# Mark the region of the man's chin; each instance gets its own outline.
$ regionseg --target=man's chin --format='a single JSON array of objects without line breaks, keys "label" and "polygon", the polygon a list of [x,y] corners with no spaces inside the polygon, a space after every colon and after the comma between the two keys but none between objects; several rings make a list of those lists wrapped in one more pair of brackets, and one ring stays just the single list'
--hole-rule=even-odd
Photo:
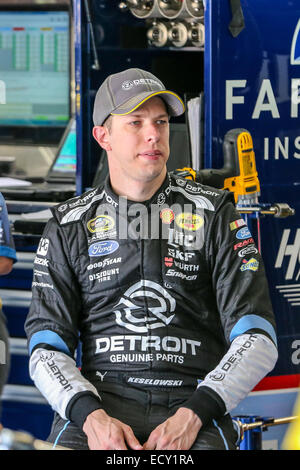
[{"label": "man's chin", "polygon": [[159,170],[157,168],[155,169],[150,169],[148,168],[144,170],[146,171],[141,172],[140,177],[143,182],[148,183],[161,179],[163,180],[166,174],[166,168],[164,167]]}]

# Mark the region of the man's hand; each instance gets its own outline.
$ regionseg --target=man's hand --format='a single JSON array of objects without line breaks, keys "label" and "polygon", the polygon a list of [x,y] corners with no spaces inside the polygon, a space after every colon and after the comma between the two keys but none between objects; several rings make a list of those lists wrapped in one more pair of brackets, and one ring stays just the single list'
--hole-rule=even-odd
[{"label": "man's hand", "polygon": [[202,423],[200,419],[192,410],[183,407],[178,409],[176,413],[154,429],[150,435],[147,441],[143,446],[144,450],[189,450],[195,441],[199,431],[202,427]]},{"label": "man's hand", "polygon": [[142,450],[143,448],[136,438],[131,428],[131,427],[116,419],[111,417],[103,410],[99,409],[89,414],[84,423],[83,430],[88,438],[88,445],[91,450],[128,450],[126,443],[130,449],[137,450]]}]

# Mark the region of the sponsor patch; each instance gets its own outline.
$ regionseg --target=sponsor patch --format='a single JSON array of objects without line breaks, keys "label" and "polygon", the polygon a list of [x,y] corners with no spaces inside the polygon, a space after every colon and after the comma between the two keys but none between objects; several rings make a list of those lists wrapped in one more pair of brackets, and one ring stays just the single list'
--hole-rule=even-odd
[{"label": "sponsor patch", "polygon": [[92,263],[87,266],[87,270],[89,271],[95,269],[102,269],[112,265],[121,263],[122,259],[121,257],[117,257],[119,258],[115,258],[109,259],[111,258],[106,258],[103,260],[98,262]]},{"label": "sponsor patch", "polygon": [[244,260],[245,262],[240,268],[240,269],[242,272],[247,270],[256,271],[257,271],[259,266],[259,262],[254,258],[252,258],[248,261]]},{"label": "sponsor patch", "polygon": [[103,270],[99,272],[95,273],[89,275],[89,280],[92,281],[98,281],[99,283],[112,280],[111,279],[111,277],[119,274],[119,268],[110,268],[112,269]]},{"label": "sponsor patch", "polygon": [[236,238],[239,239],[243,240],[248,238],[252,237],[252,236],[248,228],[249,227],[242,227],[236,234]]},{"label": "sponsor patch", "polygon": [[114,228],[115,224],[115,223],[114,219],[110,216],[106,215],[100,215],[95,218],[88,221],[87,226],[88,230],[92,233],[99,232],[106,232]]},{"label": "sponsor patch", "polygon": [[199,193],[214,196],[219,196],[219,194],[213,191],[204,189],[200,186],[195,186],[189,183],[187,183],[185,189],[187,191],[190,193]]},{"label": "sponsor patch", "polygon": [[203,226],[204,220],[202,217],[197,214],[189,213],[182,213],[178,215],[177,215],[175,221],[176,219],[176,223],[179,227],[189,231],[194,231],[198,230]]},{"label": "sponsor patch", "polygon": [[174,219],[175,216],[173,211],[171,209],[165,208],[160,213],[160,217],[163,223],[167,224],[171,224],[171,223]]},{"label": "sponsor patch", "polygon": [[49,288],[53,289],[53,284],[50,284],[42,282],[38,282],[34,281],[33,283],[32,281],[32,287],[34,287]]},{"label": "sponsor patch", "polygon": [[34,264],[42,265],[43,266],[47,266],[47,268],[49,264],[49,260],[47,259],[40,258],[36,256],[34,260]]},{"label": "sponsor patch", "polygon": [[169,257],[166,257],[164,258],[165,266],[170,267],[173,265],[173,258]]},{"label": "sponsor patch", "polygon": [[[148,333],[149,329],[151,330],[169,325],[175,315],[176,300],[170,294],[157,283],[149,280],[141,280],[130,287],[125,291],[113,310],[116,316],[116,323],[120,326],[136,333]],[[143,303],[147,302],[147,308],[150,315],[146,317],[140,302],[142,297]],[[152,338],[151,334],[149,337]]]},{"label": "sponsor patch", "polygon": [[230,229],[231,231],[241,227],[247,224],[246,223],[244,220],[245,219],[239,219],[234,221],[229,224],[230,225]]},{"label": "sponsor patch", "polygon": [[181,251],[177,249],[173,248],[168,248],[168,254],[174,258],[175,258],[181,261],[188,261],[195,256],[195,252],[191,252]]},{"label": "sponsor patch", "polygon": [[197,238],[195,234],[188,233],[184,233],[180,231],[177,231],[171,228],[167,230],[169,230],[169,234],[168,243],[172,245],[178,245],[183,246],[189,248],[194,248],[194,246],[197,240]]},{"label": "sponsor patch", "polygon": [[49,244],[49,239],[45,238],[41,238],[37,249],[37,254],[42,256],[46,256],[47,252],[48,252]]},{"label": "sponsor patch", "polygon": [[238,254],[239,257],[244,257],[252,253],[257,254],[258,252],[258,250],[255,245],[251,244],[252,245],[249,245],[239,251]]},{"label": "sponsor patch", "polygon": [[173,269],[168,269],[167,273],[166,271],[166,276],[177,277],[188,281],[192,281],[197,279],[197,275],[188,275],[188,274],[177,271],[176,271]]},{"label": "sponsor patch", "polygon": [[95,243],[90,246],[88,252],[91,257],[101,256],[105,256],[114,252],[119,248],[119,243],[113,240],[107,240],[109,241],[105,241],[97,242]]},{"label": "sponsor patch", "polygon": [[234,250],[236,250],[240,248],[242,248],[250,244],[254,244],[254,239],[252,238],[248,238],[250,239],[247,239],[242,242],[240,242],[234,245]]}]

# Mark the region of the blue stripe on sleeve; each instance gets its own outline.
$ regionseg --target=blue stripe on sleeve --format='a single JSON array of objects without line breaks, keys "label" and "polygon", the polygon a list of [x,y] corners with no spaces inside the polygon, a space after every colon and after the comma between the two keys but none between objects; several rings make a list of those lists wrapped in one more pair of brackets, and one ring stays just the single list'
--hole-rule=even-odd
[{"label": "blue stripe on sleeve", "polygon": [[224,443],[225,449],[225,450],[229,450],[229,447],[226,439],[224,435],[223,431],[216,421],[217,420],[213,419],[213,423],[214,425],[217,429]]},{"label": "blue stripe on sleeve", "polygon": [[40,343],[45,343],[56,348],[57,349],[71,356],[70,350],[62,338],[56,333],[50,330],[43,330],[34,334],[31,338],[29,345],[29,351],[31,355],[31,353],[34,347]]},{"label": "blue stripe on sleeve", "polygon": [[17,258],[15,249],[12,248],[7,246],[0,246],[0,256],[1,256],[13,259],[15,263],[17,260]]},{"label": "blue stripe on sleeve", "polygon": [[230,337],[230,341],[232,341],[238,336],[242,334],[251,329],[260,329],[268,333],[277,346],[277,340],[275,331],[273,327],[270,322],[261,317],[257,315],[251,314],[252,315],[247,315],[243,317],[236,323],[231,332]]}]

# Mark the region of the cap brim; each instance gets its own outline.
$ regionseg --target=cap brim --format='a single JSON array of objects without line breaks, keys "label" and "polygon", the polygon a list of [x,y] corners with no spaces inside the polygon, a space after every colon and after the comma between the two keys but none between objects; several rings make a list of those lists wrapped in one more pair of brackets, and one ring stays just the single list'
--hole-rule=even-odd
[{"label": "cap brim", "polygon": [[140,94],[133,97],[117,108],[111,112],[111,115],[126,115],[132,112],[139,107],[145,102],[151,98],[156,96],[160,96],[165,102],[167,106],[170,116],[179,116],[185,112],[185,107],[183,102],[179,96],[175,93],[166,89],[161,91],[153,92],[144,92]]}]

